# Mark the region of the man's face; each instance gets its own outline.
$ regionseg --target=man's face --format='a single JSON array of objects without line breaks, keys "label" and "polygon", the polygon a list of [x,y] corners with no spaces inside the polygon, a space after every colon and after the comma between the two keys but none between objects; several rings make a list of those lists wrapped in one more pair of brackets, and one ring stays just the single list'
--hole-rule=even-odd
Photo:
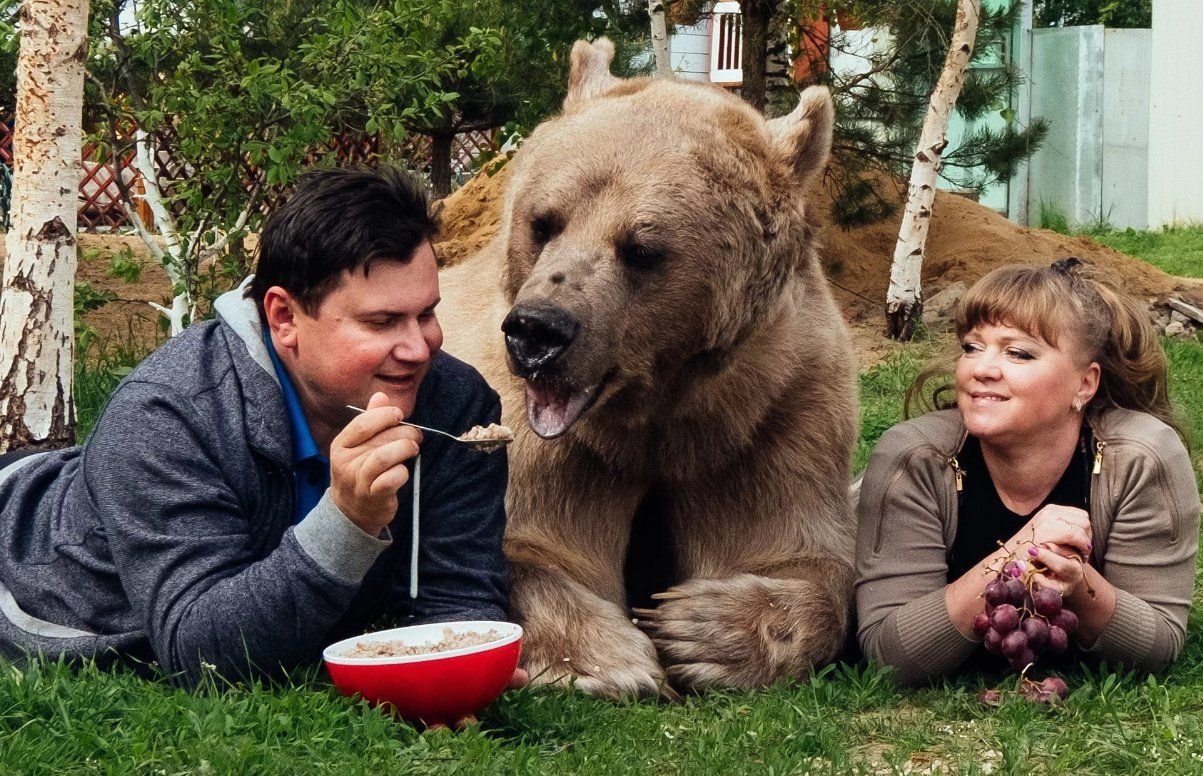
[{"label": "man's face", "polygon": [[409,416],[414,410],[417,391],[444,339],[434,310],[440,299],[436,259],[430,244],[424,241],[408,262],[374,260],[367,275],[361,270],[347,273],[310,316],[290,295],[280,290],[290,301],[291,319],[277,326],[273,318],[272,301],[265,299],[275,347],[294,382],[318,444],[323,448],[348,419],[347,404],[365,408],[372,393],[385,392],[391,402]]}]

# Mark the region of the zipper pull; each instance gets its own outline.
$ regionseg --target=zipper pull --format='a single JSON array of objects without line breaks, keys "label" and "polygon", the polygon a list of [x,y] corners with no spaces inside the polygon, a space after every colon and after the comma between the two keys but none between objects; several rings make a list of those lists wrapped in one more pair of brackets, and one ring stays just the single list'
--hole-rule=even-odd
[{"label": "zipper pull", "polygon": [[1105,442],[1096,440],[1096,449],[1093,464],[1092,474],[1096,475],[1100,474],[1101,470],[1103,454],[1103,450],[1107,443]]},{"label": "zipper pull", "polygon": [[955,456],[948,460],[954,471],[956,490],[958,493],[963,491],[963,472]]}]

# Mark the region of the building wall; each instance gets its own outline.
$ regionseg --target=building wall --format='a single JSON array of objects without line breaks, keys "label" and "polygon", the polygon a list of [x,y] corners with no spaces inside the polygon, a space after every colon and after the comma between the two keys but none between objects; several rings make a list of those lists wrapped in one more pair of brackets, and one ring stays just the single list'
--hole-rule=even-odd
[{"label": "building wall", "polygon": [[710,17],[706,16],[696,25],[690,27],[678,26],[670,37],[670,60],[672,68],[678,78],[689,80],[709,81],[710,55]]},{"label": "building wall", "polygon": [[1180,224],[1203,223],[1203,71],[1203,50],[1198,39],[1203,31],[1203,3],[1198,0],[1154,0],[1151,52],[1150,115],[1150,137],[1147,181],[1149,193],[1148,223],[1151,228]]}]

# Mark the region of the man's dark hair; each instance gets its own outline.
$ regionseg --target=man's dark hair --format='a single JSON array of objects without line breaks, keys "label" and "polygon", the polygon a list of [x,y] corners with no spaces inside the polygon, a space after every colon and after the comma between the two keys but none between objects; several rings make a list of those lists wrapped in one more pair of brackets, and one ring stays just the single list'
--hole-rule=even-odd
[{"label": "man's dark hair", "polygon": [[260,235],[257,266],[246,294],[255,300],[262,317],[265,291],[278,285],[297,298],[306,313],[314,314],[327,294],[337,286],[344,271],[368,270],[375,259],[408,262],[416,250],[437,231],[437,221],[431,214],[425,186],[415,177],[388,166],[375,171],[350,169],[326,169],[310,171],[300,177],[291,196],[270,215]]}]

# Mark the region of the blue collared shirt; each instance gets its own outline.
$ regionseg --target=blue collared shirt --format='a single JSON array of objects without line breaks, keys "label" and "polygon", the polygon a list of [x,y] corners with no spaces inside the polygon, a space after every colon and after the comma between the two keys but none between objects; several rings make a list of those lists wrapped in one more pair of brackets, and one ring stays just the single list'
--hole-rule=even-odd
[{"label": "blue collared shirt", "polygon": [[292,470],[294,485],[294,523],[299,523],[321,499],[330,484],[330,462],[318,449],[295,388],[276,352],[268,329],[264,326],[264,338],[267,349],[280,383],[291,430],[292,446]]}]

